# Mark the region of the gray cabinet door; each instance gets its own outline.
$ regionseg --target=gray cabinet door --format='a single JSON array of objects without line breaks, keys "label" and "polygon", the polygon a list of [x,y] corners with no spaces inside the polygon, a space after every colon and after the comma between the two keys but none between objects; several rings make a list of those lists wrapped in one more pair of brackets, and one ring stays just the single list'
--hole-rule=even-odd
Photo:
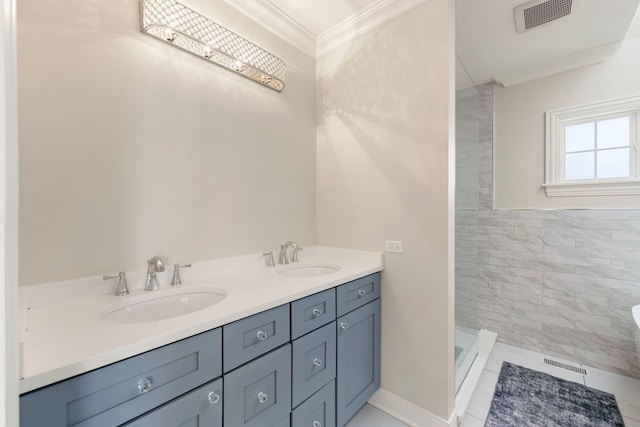
[{"label": "gray cabinet door", "polygon": [[315,331],[300,338],[293,342],[293,353],[292,370],[293,380],[292,407],[297,406],[334,378],[336,374],[336,342],[335,321]]},{"label": "gray cabinet door", "polygon": [[262,427],[274,425],[282,420],[290,413],[291,407],[291,345],[287,344],[281,348],[265,355],[229,373],[224,376],[225,386],[224,417],[226,426],[233,427]]},{"label": "gray cabinet door", "polygon": [[290,316],[289,303],[284,305],[268,310],[223,326],[223,369],[225,373],[257,357],[290,341]]},{"label": "gray cabinet door", "polygon": [[335,382],[331,381],[315,394],[293,411],[292,416],[292,423],[293,427],[335,427]]},{"label": "gray cabinet door", "polygon": [[223,379],[218,379],[195,390],[171,402],[166,404],[155,410],[125,425],[128,427],[222,427],[223,403]]},{"label": "gray cabinet door", "polygon": [[339,286],[336,290],[337,310],[337,317],[341,316],[380,297],[380,273],[375,273],[370,275]]},{"label": "gray cabinet door", "polygon": [[337,422],[338,427],[342,427],[366,402],[369,397],[380,387],[380,300],[378,299],[338,319],[337,324]]},{"label": "gray cabinet door", "polygon": [[289,427],[291,426],[290,421],[290,416],[287,416],[282,420],[271,427]]},{"label": "gray cabinet door", "polygon": [[22,427],[63,426],[89,427],[112,427],[133,419],[203,384],[221,376],[222,370],[221,332],[218,328],[78,376],[21,396],[20,401],[20,423]]}]

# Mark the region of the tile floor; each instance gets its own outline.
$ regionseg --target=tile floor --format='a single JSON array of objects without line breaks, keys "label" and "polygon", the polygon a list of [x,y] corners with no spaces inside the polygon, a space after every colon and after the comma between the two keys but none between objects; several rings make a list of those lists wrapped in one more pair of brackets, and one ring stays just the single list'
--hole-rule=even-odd
[{"label": "tile floor", "polygon": [[[608,372],[583,365],[589,375],[585,376],[560,368],[553,367],[542,363],[543,354],[500,343],[496,343],[490,355],[486,365],[463,417],[461,427],[483,427],[489,411],[493,394],[503,360],[532,369],[550,374],[560,378],[583,384],[587,386],[614,394],[627,427],[640,427],[640,380]],[[564,361],[556,357],[551,357],[556,360]],[[575,362],[563,361],[575,365]]]},{"label": "tile floor", "polygon": [[[467,408],[460,427],[483,427],[490,408],[491,401],[502,363],[506,361],[553,375],[568,380],[577,382],[593,388],[615,394],[620,409],[627,427],[640,427],[640,380],[627,377],[582,365],[586,369],[589,375],[585,376],[567,370],[546,365],[542,363],[543,354],[500,343],[496,343],[490,355],[484,370]],[[356,414],[346,427],[407,427],[404,423],[367,404],[363,409]],[[572,364],[576,363],[569,361],[564,361]],[[554,357],[555,360],[564,360]]]},{"label": "tile floor", "polygon": [[380,410],[368,404],[366,404],[344,427],[408,427],[405,423],[401,422],[395,418]]}]

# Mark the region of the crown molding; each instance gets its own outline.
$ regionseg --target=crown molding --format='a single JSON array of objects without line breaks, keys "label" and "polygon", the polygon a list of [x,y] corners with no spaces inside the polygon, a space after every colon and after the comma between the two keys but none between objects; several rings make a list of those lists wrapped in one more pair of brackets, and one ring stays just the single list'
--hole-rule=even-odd
[{"label": "crown molding", "polygon": [[257,23],[293,45],[311,57],[315,58],[317,41],[316,37],[312,32],[274,4],[269,0],[223,0],[228,4]]},{"label": "crown molding", "polygon": [[611,55],[621,47],[623,41],[620,41],[584,51],[562,58],[550,61],[531,67],[524,68],[513,72],[493,77],[493,80],[504,87],[507,87],[527,82],[552,75],[599,63],[604,61]]},{"label": "crown molding", "polygon": [[357,36],[387,22],[429,0],[377,0],[364,9],[317,36],[310,30],[301,24],[269,0],[225,0],[225,2],[259,24],[314,58],[338,46],[351,40]]},{"label": "crown molding", "polygon": [[366,8],[319,35],[317,42],[317,55],[319,56],[342,44],[350,41],[359,35],[371,30],[416,7],[423,3],[430,1],[428,0],[378,0]]}]

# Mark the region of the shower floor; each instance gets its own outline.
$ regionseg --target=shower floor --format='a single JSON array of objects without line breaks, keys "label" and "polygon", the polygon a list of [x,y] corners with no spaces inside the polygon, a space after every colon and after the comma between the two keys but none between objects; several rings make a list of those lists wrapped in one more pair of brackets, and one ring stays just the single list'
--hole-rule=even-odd
[{"label": "shower floor", "polygon": [[460,327],[456,327],[455,336],[455,379],[456,393],[462,384],[477,354],[477,335],[479,331]]},{"label": "shower floor", "polygon": [[463,347],[456,345],[455,348],[455,360],[457,361],[463,350]]},{"label": "shower floor", "polygon": [[455,353],[456,369],[460,366],[471,349],[477,338],[478,331],[471,330],[466,328],[456,327],[455,336]]}]

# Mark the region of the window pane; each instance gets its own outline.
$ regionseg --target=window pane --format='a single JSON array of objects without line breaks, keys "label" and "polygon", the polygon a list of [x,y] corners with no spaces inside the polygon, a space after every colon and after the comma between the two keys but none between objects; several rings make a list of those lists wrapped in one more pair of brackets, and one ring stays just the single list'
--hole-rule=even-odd
[{"label": "window pane", "polygon": [[581,153],[567,154],[565,157],[565,180],[594,179],[595,159],[595,152],[587,152],[585,153]]},{"label": "window pane", "polygon": [[629,148],[623,148],[622,149],[618,149],[599,151],[598,152],[597,178],[615,178],[630,177],[630,152]]},{"label": "window pane", "polygon": [[597,133],[598,149],[620,147],[628,147],[630,144],[630,117],[621,117],[615,119],[605,120],[597,122]]},{"label": "window pane", "polygon": [[595,149],[595,122],[566,126],[565,129],[565,152],[571,152],[591,150]]}]

